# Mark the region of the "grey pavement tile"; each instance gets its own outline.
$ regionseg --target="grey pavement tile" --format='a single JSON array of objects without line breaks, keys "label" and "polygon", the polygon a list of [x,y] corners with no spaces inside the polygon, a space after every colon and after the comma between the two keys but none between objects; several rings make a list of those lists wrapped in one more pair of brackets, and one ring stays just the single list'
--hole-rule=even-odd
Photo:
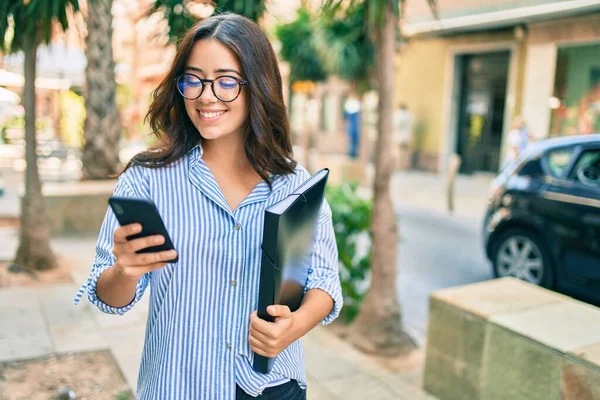
[{"label": "grey pavement tile", "polygon": [[84,307],[73,307],[73,301],[77,288],[75,284],[59,284],[57,285],[37,288],[36,293],[39,299],[43,312],[50,324],[55,323],[66,323],[70,322],[77,323],[83,318],[90,318]]},{"label": "grey pavement tile", "polygon": [[41,332],[35,329],[30,331],[22,331],[17,335],[6,334],[5,332],[0,332],[0,362],[15,360],[21,360],[41,357],[46,356],[52,353],[52,347],[49,335],[45,332]]},{"label": "grey pavement tile", "polygon": [[[323,327],[317,327],[302,340],[306,356],[306,368],[308,377],[322,386],[341,399],[362,398],[384,399],[391,398],[402,400],[435,400],[433,396],[426,394],[421,388],[421,383],[413,384],[409,378],[390,372],[365,355],[361,353],[349,344],[336,336]],[[340,383],[348,383],[348,388],[353,388],[352,383],[354,379],[366,388],[357,388],[356,391],[350,390]],[[380,393],[376,393],[375,388],[380,388]],[[418,379],[419,374],[411,379]]]},{"label": "grey pavement tile", "polygon": [[333,380],[357,375],[363,372],[356,364],[348,362],[342,359],[339,354],[325,347],[318,347],[310,342],[306,343],[303,340],[303,346],[306,362],[308,375],[323,383]]},{"label": "grey pavement tile", "polygon": [[72,300],[77,287],[72,284],[62,284],[40,288],[37,291],[43,313],[48,324],[55,352],[62,353],[106,349],[108,345],[90,311],[89,307],[81,306],[73,306]]},{"label": "grey pavement tile", "polygon": [[47,325],[37,298],[31,290],[16,288],[14,289],[4,289],[0,291],[0,335],[0,361],[34,358],[50,354],[53,348]]},{"label": "grey pavement tile", "polygon": [[389,400],[410,400],[405,397],[400,397],[379,380],[373,376],[367,375],[359,375],[335,380],[327,383],[327,388],[336,396],[341,399],[348,400],[362,400],[366,399]]},{"label": "grey pavement tile", "polygon": [[395,374],[398,378],[403,380],[415,386],[416,387],[421,387],[423,382],[423,371],[424,370],[420,369],[418,370],[403,372]]},{"label": "grey pavement tile", "polygon": [[390,390],[396,394],[398,399],[417,400],[437,400],[436,397],[424,391],[421,382],[414,382],[409,378],[403,374],[382,374],[377,376],[381,381],[385,383]]},{"label": "grey pavement tile", "polygon": [[91,317],[80,321],[76,323],[64,323],[54,324],[50,326],[50,332],[55,352],[60,353],[81,352],[85,351],[104,350],[108,348],[108,344],[95,323]]},{"label": "grey pavement tile", "polygon": [[38,298],[36,295],[36,289],[29,287],[14,287],[10,288],[4,288],[0,289],[0,311],[5,308],[13,308],[17,306],[30,307],[38,307],[39,303]]},{"label": "grey pavement tile", "polygon": [[323,384],[308,377],[307,400],[335,400],[339,398],[333,394],[328,388],[327,386]]},{"label": "grey pavement tile", "polygon": [[144,339],[144,328],[140,326],[123,326],[112,329],[105,329],[104,334],[110,349],[115,359],[129,386],[134,389],[136,388],[138,374],[143,347]]}]

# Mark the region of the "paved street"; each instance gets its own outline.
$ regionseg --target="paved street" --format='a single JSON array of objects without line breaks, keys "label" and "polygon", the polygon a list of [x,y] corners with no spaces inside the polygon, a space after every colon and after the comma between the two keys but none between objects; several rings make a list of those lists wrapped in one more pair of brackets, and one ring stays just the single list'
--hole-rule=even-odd
[{"label": "paved street", "polygon": [[403,311],[403,319],[407,329],[419,343],[424,344],[426,335],[429,293],[438,289],[466,284],[492,278],[491,268],[483,253],[481,232],[483,215],[486,209],[488,189],[493,174],[457,175],[455,185],[455,208],[452,214],[447,209],[444,175],[413,171],[399,171],[392,177],[391,194],[399,220],[401,240],[399,252],[398,269],[399,273],[397,287]]},{"label": "paved street", "polygon": [[481,228],[480,220],[463,217],[451,217],[438,212],[420,208],[414,205],[397,206],[400,217],[399,224],[402,238],[399,251],[398,272],[399,270],[398,291],[403,310],[403,317],[406,327],[419,343],[423,344],[427,326],[428,296],[433,291],[443,288],[467,284],[492,278],[491,269],[482,249]]}]

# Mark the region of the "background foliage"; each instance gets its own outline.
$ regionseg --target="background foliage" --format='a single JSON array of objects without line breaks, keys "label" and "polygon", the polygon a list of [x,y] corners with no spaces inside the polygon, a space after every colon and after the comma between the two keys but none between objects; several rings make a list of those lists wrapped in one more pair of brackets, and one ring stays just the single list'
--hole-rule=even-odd
[{"label": "background foliage", "polygon": [[372,202],[361,197],[357,191],[359,183],[351,182],[336,186],[327,186],[326,198],[332,210],[333,223],[339,255],[339,263],[340,275],[344,304],[341,317],[346,322],[350,322],[357,314],[368,287],[368,276],[370,272],[371,256],[371,236],[370,231],[372,211]]}]

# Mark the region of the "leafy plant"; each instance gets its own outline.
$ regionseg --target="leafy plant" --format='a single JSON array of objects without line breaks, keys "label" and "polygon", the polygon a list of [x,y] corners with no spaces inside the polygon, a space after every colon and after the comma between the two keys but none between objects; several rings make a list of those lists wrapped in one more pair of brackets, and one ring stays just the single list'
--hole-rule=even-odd
[{"label": "leafy plant", "polygon": [[115,400],[130,400],[134,399],[134,397],[132,393],[128,390],[125,390],[120,392],[115,396]]},{"label": "leafy plant", "polygon": [[342,310],[342,319],[349,324],[357,314],[359,310],[368,287],[368,277],[370,273],[371,255],[371,236],[370,231],[372,211],[372,202],[361,197],[357,192],[358,182],[351,182],[340,185],[327,187],[326,198],[332,210],[332,216],[339,256],[340,279],[344,298],[344,306]]},{"label": "leafy plant", "polygon": [[327,73],[337,75],[343,79],[357,83],[364,91],[369,85],[369,77],[374,66],[375,56],[375,49],[372,39],[364,22],[367,10],[367,4],[363,2],[358,2],[348,7],[345,13],[340,13],[334,8],[324,8],[316,23],[316,29],[313,42],[316,50]]},{"label": "leafy plant", "polygon": [[277,38],[281,43],[281,48],[280,52],[281,58],[290,64],[290,81],[320,81],[325,80],[326,76],[314,46],[313,41],[313,33],[315,30],[314,16],[306,8],[300,8],[294,21],[277,26],[275,30],[275,34]]}]

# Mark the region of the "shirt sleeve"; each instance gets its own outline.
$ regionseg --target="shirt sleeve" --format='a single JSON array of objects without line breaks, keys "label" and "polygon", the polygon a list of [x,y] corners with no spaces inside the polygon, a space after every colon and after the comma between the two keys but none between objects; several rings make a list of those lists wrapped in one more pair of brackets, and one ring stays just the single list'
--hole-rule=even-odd
[{"label": "shirt sleeve", "polygon": [[334,302],[333,309],[322,322],[323,325],[329,324],[338,317],[343,305],[342,291],[339,277],[338,260],[338,253],[333,226],[331,209],[327,201],[324,201],[319,218],[318,226],[316,230],[315,241],[312,253],[311,252],[307,284],[305,290],[320,289],[328,293]]},{"label": "shirt sleeve", "polygon": [[[78,304],[83,294],[87,293],[88,300],[102,311],[109,314],[115,314],[122,315],[131,309],[141,298],[149,282],[150,275],[148,273],[142,276],[138,281],[135,292],[135,296],[131,303],[123,307],[112,307],[101,300],[98,296],[96,290],[96,285],[101,274],[116,262],[116,258],[112,252],[114,244],[113,235],[115,229],[119,226],[117,220],[112,211],[108,209],[102,225],[100,231],[96,246],[95,257],[90,274],[87,280],[79,290],[74,300],[74,305]],[[113,195],[123,197],[143,197],[136,192],[128,181],[126,173],[120,177],[114,190]]]}]

